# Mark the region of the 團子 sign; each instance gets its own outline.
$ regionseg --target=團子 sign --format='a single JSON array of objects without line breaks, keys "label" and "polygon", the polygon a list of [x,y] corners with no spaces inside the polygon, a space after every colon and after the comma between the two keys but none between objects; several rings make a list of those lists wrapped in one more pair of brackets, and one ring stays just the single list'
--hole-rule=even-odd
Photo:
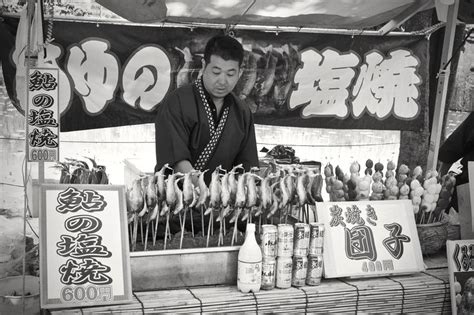
[{"label": "\u5718\u5b50 sign", "polygon": [[63,308],[93,305],[126,303],[132,301],[131,280],[128,241],[128,231],[126,225],[126,208],[123,186],[86,185],[66,185],[50,184],[41,186],[40,231],[40,267],[41,289],[41,308]]},{"label": "\u5718\u5b50 sign", "polygon": [[324,276],[328,278],[343,277],[385,276],[391,274],[411,273],[425,270],[411,203],[409,200],[394,200],[392,201],[365,201],[343,202],[325,202],[317,204],[317,213],[320,222],[324,223],[326,230],[324,242]]},{"label": "\u5718\u5b50 sign", "polygon": [[26,138],[28,150],[28,162],[53,162],[59,160],[59,120],[58,93],[59,95],[58,69],[29,68],[29,72],[27,92],[26,127]]}]

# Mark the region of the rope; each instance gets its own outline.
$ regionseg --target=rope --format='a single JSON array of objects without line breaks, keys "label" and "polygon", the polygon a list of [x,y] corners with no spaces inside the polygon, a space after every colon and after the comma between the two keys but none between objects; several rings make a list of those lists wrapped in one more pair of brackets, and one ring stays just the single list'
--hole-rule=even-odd
[{"label": "rope", "polygon": [[405,295],[405,288],[403,284],[401,282],[390,277],[386,277],[387,279],[392,280],[392,281],[397,283],[401,286],[402,290],[402,304],[400,313],[403,314],[404,312]]},{"label": "rope", "polygon": [[23,188],[25,186],[21,185],[14,184],[8,183],[0,182],[0,185],[12,186],[13,187]]},{"label": "rope", "polygon": [[138,297],[135,293],[135,292],[132,291],[133,296],[135,297],[140,304],[141,306],[142,314],[145,314],[144,304],[143,303]]},{"label": "rope", "polygon": [[358,312],[359,303],[360,295],[359,290],[357,286],[350,283],[342,279],[338,279],[342,282],[346,284],[355,288],[357,293],[356,306],[355,314],[359,313]]},{"label": "rope", "polygon": [[255,302],[256,310],[256,314],[260,313],[259,312],[259,310],[257,298],[254,292],[252,290],[251,292],[254,298]]},{"label": "rope", "polygon": [[452,60],[457,54],[464,45],[471,34],[474,30],[474,28],[473,28],[469,30],[463,40],[454,51],[451,56],[450,58],[444,66],[441,71],[442,71],[446,70],[447,66],[451,63]]},{"label": "rope", "polygon": [[186,290],[190,292],[190,293],[195,299],[199,301],[200,307],[200,314],[203,314],[203,305],[202,300],[198,297],[188,288]]},{"label": "rope", "polygon": [[308,307],[309,301],[307,293],[303,288],[299,288],[305,295],[305,301],[306,299],[305,308],[305,314],[309,313],[308,312]]},{"label": "rope", "polygon": [[443,312],[445,308],[445,304],[447,299],[447,291],[450,289],[447,286],[448,283],[444,280],[434,275],[430,274],[426,272],[422,272],[422,273],[432,277],[436,279],[441,281],[444,285],[445,290],[444,291],[444,295],[442,307],[442,311],[440,312]]}]

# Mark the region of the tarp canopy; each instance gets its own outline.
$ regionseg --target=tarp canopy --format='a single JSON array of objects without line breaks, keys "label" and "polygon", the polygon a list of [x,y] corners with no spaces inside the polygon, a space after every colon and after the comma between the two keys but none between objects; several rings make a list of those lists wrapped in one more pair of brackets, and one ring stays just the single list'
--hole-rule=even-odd
[{"label": "tarp canopy", "polygon": [[[206,1],[184,0],[159,0],[153,1],[131,0],[98,0],[97,2],[123,17],[133,22],[152,22],[156,21],[217,23],[228,24],[273,25],[281,26],[338,28],[353,29],[364,29],[374,27],[395,19],[412,15],[420,10],[430,9],[435,6],[435,0],[299,0],[295,1],[271,0],[218,0]],[[441,3],[450,1],[444,0]]]}]

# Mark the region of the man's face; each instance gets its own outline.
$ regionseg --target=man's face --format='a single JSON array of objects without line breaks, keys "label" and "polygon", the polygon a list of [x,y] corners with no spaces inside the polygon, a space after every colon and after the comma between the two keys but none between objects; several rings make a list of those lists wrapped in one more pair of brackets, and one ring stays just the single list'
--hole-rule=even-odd
[{"label": "man's face", "polygon": [[225,60],[216,55],[211,55],[209,64],[203,60],[203,82],[206,89],[211,95],[214,98],[223,98],[233,90],[239,79],[241,72],[238,61],[232,60]]}]

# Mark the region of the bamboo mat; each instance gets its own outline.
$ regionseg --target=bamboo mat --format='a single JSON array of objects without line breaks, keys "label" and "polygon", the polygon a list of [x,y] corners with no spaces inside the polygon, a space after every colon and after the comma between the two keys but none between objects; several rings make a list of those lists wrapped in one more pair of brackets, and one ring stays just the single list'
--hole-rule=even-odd
[{"label": "bamboo mat", "polygon": [[88,307],[73,309],[50,310],[52,315],[66,314],[106,314],[181,313],[240,313],[244,314],[269,313],[354,313],[362,312],[379,313],[451,313],[450,305],[449,284],[447,268],[441,268],[411,275],[363,279],[323,279],[320,286],[305,286],[300,288],[276,289],[245,294],[238,292],[236,286],[215,286],[141,292],[134,292],[134,302],[130,304],[98,307]]}]

